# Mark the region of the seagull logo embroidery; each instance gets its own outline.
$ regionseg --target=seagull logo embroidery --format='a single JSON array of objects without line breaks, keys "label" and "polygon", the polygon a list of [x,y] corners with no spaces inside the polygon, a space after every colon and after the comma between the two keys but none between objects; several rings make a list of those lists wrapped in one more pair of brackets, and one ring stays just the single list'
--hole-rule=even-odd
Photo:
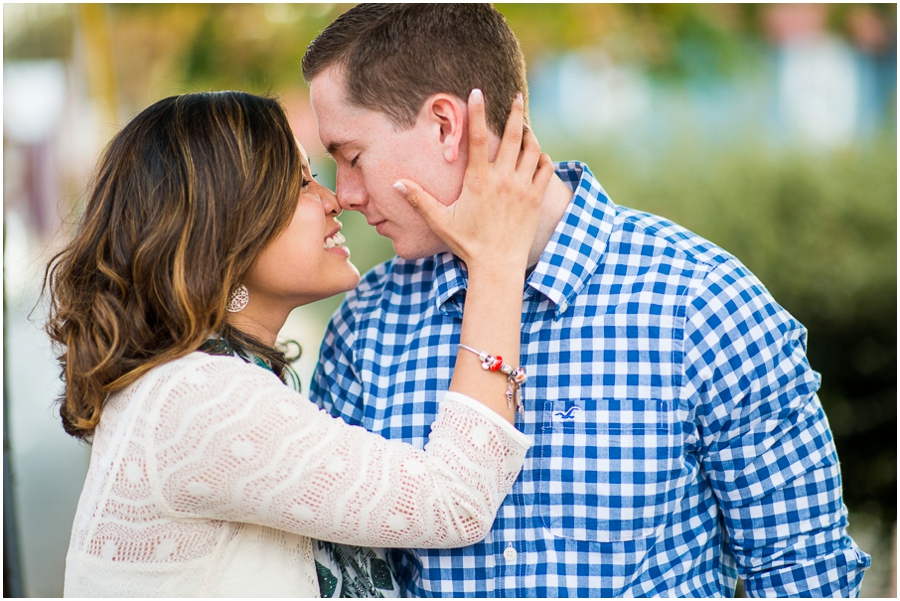
[{"label": "seagull logo embroidery", "polygon": [[554,413],[555,418],[556,416],[560,420],[575,420],[575,412],[582,410],[577,406],[572,406],[564,412],[562,411],[558,411]]}]

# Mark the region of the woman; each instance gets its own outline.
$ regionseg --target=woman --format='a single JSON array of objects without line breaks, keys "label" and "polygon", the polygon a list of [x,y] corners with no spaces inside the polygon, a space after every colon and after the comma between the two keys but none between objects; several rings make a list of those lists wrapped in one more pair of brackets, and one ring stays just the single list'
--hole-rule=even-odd
[{"label": "woman", "polygon": [[553,169],[530,133],[523,134],[522,98],[515,100],[497,158],[489,164],[483,98],[477,90],[469,100],[470,156],[463,192],[453,207],[442,207],[410,180],[396,185],[469,268],[469,286],[460,343],[506,357],[503,361],[461,349],[454,375],[425,451],[384,439],[330,417],[285,384],[286,359],[273,345],[290,309],[355,287],[359,277],[341,237],[335,195],[314,181],[306,156],[295,140],[278,102],[238,92],[190,94],[161,100],[142,112],[112,140],[100,163],[80,228],[71,243],[47,266],[51,309],[48,331],[59,346],[65,386],[60,411],[66,431],[92,443],[91,463],[76,514],[67,561],[65,592],[68,596],[318,596],[310,538],[366,546],[450,547],[469,544],[485,537],[500,503],[517,476],[530,442],[513,427],[515,408],[506,396],[522,383],[517,364],[522,291],[528,248],[537,226],[538,206]]}]

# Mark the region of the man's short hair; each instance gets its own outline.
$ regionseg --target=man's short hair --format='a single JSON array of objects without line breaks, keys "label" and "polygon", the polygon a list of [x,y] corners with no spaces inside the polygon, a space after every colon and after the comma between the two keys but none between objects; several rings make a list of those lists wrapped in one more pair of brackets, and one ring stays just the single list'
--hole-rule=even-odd
[{"label": "man's short hair", "polygon": [[501,136],[516,92],[522,92],[527,104],[527,87],[525,61],[517,40],[502,14],[489,4],[370,4],[362,3],[348,10],[327,27],[310,45],[302,61],[303,78],[308,82],[327,69],[335,65],[343,70],[348,101],[355,105],[385,113],[399,127],[408,128],[413,126],[426,99],[435,93],[450,93],[466,101],[472,88],[480,88],[485,96],[488,126]]}]

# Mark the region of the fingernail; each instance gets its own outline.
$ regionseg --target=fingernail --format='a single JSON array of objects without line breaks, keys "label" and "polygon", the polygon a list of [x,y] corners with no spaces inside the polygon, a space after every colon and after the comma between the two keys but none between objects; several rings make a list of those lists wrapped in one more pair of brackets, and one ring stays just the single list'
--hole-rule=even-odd
[{"label": "fingernail", "polygon": [[401,193],[405,195],[409,192],[405,185],[398,181],[392,185],[396,189]]},{"label": "fingernail", "polygon": [[527,122],[523,124],[525,130],[531,131],[531,127],[530,126]]},{"label": "fingernail", "polygon": [[483,97],[482,91],[481,90],[477,88],[473,88],[470,94],[472,100],[477,103],[482,101]]},{"label": "fingernail", "polygon": [[516,102],[521,105],[525,104],[524,103],[523,98],[523,94],[520,92],[518,92],[516,96]]}]

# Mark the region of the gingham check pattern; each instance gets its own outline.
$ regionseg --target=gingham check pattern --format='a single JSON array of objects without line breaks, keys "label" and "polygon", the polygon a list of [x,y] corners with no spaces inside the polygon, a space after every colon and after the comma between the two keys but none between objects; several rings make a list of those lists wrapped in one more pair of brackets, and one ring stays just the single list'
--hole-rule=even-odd
[{"label": "gingham check pattern", "polygon": [[[739,573],[750,595],[848,596],[857,594],[870,558],[847,537],[838,463],[827,421],[816,395],[820,380],[805,360],[805,329],[774,301],[762,285],[734,256],[665,219],[614,205],[586,166],[576,162],[557,164],[557,173],[576,193],[525,287],[520,358],[530,377],[523,389],[526,412],[516,425],[536,442],[486,541],[461,549],[412,551],[401,559],[410,596],[582,597],[643,596],[731,596]],[[386,437],[424,446],[455,361],[466,282],[465,271],[451,254],[410,261],[397,258],[372,270],[347,298],[328,327],[311,390],[312,397],[332,413]]]}]

